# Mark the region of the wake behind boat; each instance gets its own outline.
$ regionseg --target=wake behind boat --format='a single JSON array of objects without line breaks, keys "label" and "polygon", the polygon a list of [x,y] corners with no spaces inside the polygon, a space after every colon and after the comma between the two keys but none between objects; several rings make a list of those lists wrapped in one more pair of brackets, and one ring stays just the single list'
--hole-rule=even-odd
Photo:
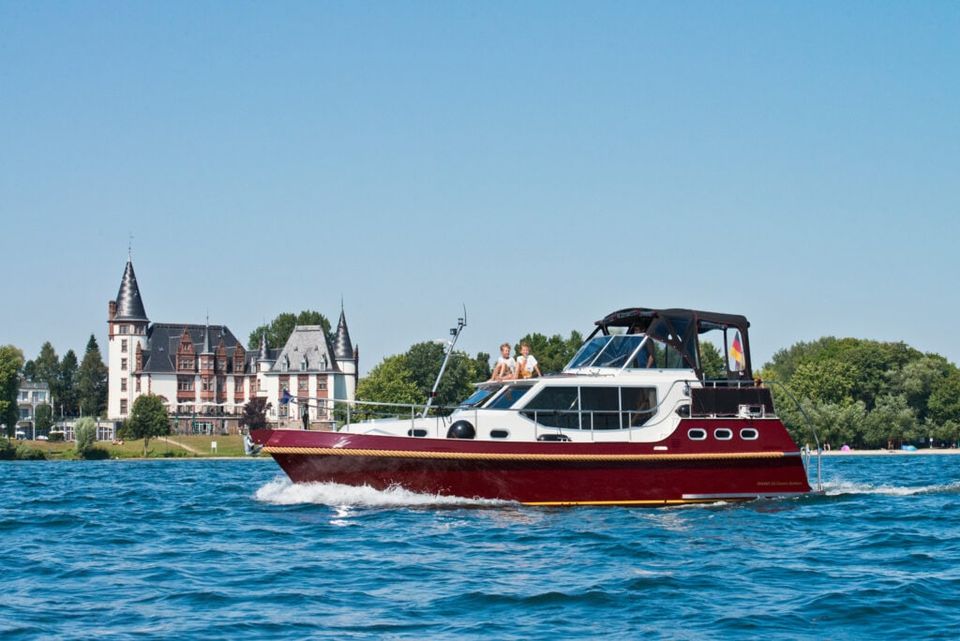
[{"label": "wake behind boat", "polygon": [[[401,408],[401,418],[348,422],[335,432],[271,429],[254,431],[251,438],[272,456],[294,482],[332,482],[385,489],[394,485],[422,493],[518,501],[533,505],[661,505],[802,495],[811,491],[802,454],[775,413],[771,392],[753,379],[746,317],[683,309],[630,308],[605,316],[560,375],[479,384],[475,393],[447,415],[420,413],[408,406]],[[720,339],[726,376],[713,380],[705,374],[700,342],[704,333]],[[357,401],[354,412],[365,404]]]}]

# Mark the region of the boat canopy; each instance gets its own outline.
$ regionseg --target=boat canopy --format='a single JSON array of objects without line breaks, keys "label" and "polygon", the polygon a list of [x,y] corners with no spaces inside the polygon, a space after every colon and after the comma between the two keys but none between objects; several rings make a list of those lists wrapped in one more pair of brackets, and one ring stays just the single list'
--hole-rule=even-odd
[{"label": "boat canopy", "polygon": [[[588,339],[598,334],[608,335],[616,333],[643,334],[672,347],[680,354],[687,365],[703,379],[703,369],[700,355],[699,336],[707,332],[718,331],[723,333],[721,352],[726,363],[728,379],[752,379],[748,332],[749,324],[745,316],[687,309],[654,309],[637,307],[622,309],[611,313],[596,322],[597,328]],[[731,358],[737,349],[742,354],[742,358]]]}]

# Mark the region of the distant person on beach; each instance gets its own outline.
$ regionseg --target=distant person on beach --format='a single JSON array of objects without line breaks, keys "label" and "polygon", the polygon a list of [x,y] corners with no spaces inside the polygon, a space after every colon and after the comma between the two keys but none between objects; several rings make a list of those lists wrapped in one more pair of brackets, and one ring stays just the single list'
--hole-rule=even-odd
[{"label": "distant person on beach", "polygon": [[495,366],[490,380],[497,381],[506,380],[510,380],[516,377],[516,369],[517,365],[516,361],[511,354],[511,347],[510,343],[503,343],[500,347],[500,356]]},{"label": "distant person on beach", "polygon": [[521,346],[521,354],[517,361],[517,378],[529,378],[533,377],[534,373],[538,376],[543,376],[539,368],[537,359],[530,353],[530,348],[528,343],[522,341]]}]

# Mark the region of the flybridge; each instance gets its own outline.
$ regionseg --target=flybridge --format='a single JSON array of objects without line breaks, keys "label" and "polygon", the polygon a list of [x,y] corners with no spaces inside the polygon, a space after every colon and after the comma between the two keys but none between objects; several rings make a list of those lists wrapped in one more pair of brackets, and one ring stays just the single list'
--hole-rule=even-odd
[{"label": "flybridge", "polygon": [[[638,307],[622,309],[611,313],[596,322],[597,327],[588,338],[585,348],[598,336],[633,335],[652,339],[659,352],[651,347],[647,354],[655,361],[648,366],[637,360],[637,355],[630,354],[639,367],[658,366],[657,359],[663,360],[661,367],[687,367],[694,370],[701,379],[705,376],[700,345],[700,336],[707,333],[721,345],[728,379],[735,380],[752,379],[752,373],[748,333],[749,323],[744,316],[688,309],[654,309]],[[575,357],[570,366],[575,367],[586,366]]]}]

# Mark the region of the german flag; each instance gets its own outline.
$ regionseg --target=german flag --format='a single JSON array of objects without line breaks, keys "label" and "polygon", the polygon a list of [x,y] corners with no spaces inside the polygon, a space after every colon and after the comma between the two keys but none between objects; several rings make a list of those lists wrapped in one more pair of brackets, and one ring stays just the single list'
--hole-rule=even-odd
[{"label": "german flag", "polygon": [[735,366],[736,371],[741,371],[745,370],[745,360],[742,346],[739,332],[737,332],[732,343],[730,354]]}]

